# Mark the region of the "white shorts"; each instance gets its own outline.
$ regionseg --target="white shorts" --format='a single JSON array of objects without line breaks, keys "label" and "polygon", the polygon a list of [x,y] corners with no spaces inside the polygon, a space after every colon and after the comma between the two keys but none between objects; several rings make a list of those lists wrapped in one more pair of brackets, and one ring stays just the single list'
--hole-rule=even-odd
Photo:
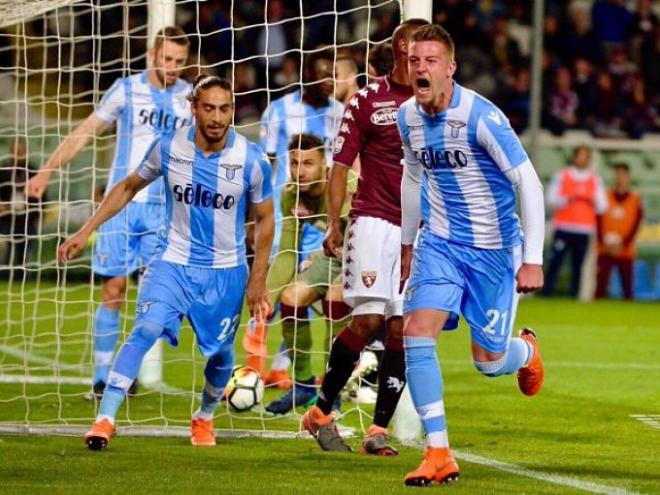
[{"label": "white shorts", "polygon": [[369,314],[381,314],[388,318],[402,315],[403,295],[399,293],[401,231],[400,227],[382,219],[371,217],[359,217],[350,221],[345,234],[343,254],[343,296],[346,303],[353,308],[352,315]]}]

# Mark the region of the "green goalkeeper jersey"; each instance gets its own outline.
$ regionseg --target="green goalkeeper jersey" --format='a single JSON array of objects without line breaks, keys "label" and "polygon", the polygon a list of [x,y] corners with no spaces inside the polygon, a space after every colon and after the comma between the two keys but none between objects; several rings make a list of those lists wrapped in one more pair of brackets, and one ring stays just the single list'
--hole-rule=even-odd
[{"label": "green goalkeeper jersey", "polygon": [[[272,302],[276,303],[285,287],[293,278],[296,272],[298,264],[298,253],[301,245],[304,223],[308,223],[320,231],[325,232],[327,228],[328,214],[328,204],[327,191],[319,197],[313,198],[302,192],[298,192],[296,184],[290,182],[285,188],[282,194],[281,205],[283,217],[279,250],[269,269],[267,279],[267,285]],[[357,183],[357,176],[353,171],[349,171],[347,186],[348,196],[343,205],[341,214],[342,230],[344,230],[350,208],[350,196],[355,190]]]}]

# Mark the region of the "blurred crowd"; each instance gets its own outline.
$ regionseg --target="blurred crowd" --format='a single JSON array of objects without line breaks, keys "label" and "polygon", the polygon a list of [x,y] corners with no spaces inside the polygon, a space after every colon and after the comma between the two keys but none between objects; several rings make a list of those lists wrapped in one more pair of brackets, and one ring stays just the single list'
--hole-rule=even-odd
[{"label": "blurred crowd", "polygon": [[[558,135],[569,129],[588,129],[600,137],[641,137],[647,132],[660,130],[660,24],[657,11],[651,0],[547,0],[544,20],[543,81],[543,127]],[[216,66],[220,72],[228,72],[231,66],[222,61],[243,60],[234,67],[235,84],[239,92],[249,92],[250,97],[238,102],[238,116],[247,118],[258,116],[266,97],[264,87],[272,93],[299,83],[300,49],[309,50],[322,45],[336,45],[340,54],[353,56],[361,72],[365,72],[367,9],[351,9],[365,3],[351,0],[320,0],[304,3],[305,26],[301,29],[299,3],[269,0],[266,13],[261,2],[236,2],[234,6],[233,27],[228,2],[200,2],[187,25],[187,30],[213,34],[201,37],[201,52],[207,64]],[[518,0],[434,0],[434,18],[451,32],[457,44],[458,80],[490,98],[505,111],[517,131],[522,132],[528,125],[530,106],[530,63],[532,40],[532,3]],[[374,7],[370,20],[370,43],[378,43],[388,38],[398,22],[399,12],[390,2]]]},{"label": "blurred crowd", "polygon": [[[660,3],[649,0],[545,0],[543,63],[543,127],[560,136],[566,129],[587,129],[601,137],[642,137],[645,133],[660,130]],[[300,85],[301,51],[326,46],[337,46],[338,55],[353,58],[361,74],[366,72],[368,50],[390,37],[400,18],[398,2],[390,0],[371,1],[369,10],[364,0],[316,0],[312,2],[290,2],[282,0],[228,2],[213,0],[202,2],[177,2],[177,20],[192,37],[192,77],[200,65],[213,72],[233,77],[237,95],[237,116],[239,121],[257,119],[269,101]],[[516,130],[522,133],[528,125],[530,106],[532,27],[532,2],[517,0],[433,0],[434,21],[443,24],[453,36],[457,44],[458,80],[493,100],[506,112]],[[60,47],[53,45],[48,58],[62,66],[63,54],[73,54],[72,72],[80,86],[91,87],[97,79],[103,91],[128,69],[132,71],[143,69],[147,16],[144,5],[123,6],[115,0],[100,0],[105,9],[77,9],[75,16],[67,16],[68,8],[30,25],[33,36],[57,34]],[[0,66],[12,67],[11,47],[0,47]],[[94,40],[87,36],[94,21],[103,38]],[[93,59],[101,63],[102,72],[85,71]],[[127,25],[130,37],[122,36]],[[66,78],[67,67],[61,67]]]}]

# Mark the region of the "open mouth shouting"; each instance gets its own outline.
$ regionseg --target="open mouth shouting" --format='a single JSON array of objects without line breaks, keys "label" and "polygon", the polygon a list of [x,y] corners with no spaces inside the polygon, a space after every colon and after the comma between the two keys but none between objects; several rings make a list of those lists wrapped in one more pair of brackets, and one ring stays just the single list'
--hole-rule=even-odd
[{"label": "open mouth shouting", "polygon": [[417,77],[415,80],[416,92],[421,96],[429,96],[431,93],[431,86],[430,82],[427,78],[423,77]]}]

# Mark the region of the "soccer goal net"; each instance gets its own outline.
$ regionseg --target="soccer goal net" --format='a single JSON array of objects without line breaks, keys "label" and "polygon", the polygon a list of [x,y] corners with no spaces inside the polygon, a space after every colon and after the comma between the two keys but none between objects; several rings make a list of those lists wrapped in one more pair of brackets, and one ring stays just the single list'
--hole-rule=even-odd
[{"label": "soccer goal net", "polygon": [[[143,72],[149,63],[148,49],[157,29],[169,24],[181,25],[191,40],[190,55],[182,77],[191,80],[202,70],[233,80],[236,107],[235,122],[238,131],[258,142],[260,116],[271,101],[303,86],[301,55],[328,46],[337,57],[347,56],[357,64],[359,85],[365,84],[369,49],[388,39],[403,15],[402,1],[342,0],[309,2],[159,1],[40,1],[0,2],[0,320],[0,432],[77,432],[94,419],[99,402],[90,395],[94,370],[94,319],[100,299],[100,279],[91,271],[94,239],[80,257],[66,265],[56,262],[56,250],[63,238],[72,233],[94,212],[107,183],[116,144],[115,129],[95,136],[68,165],[55,172],[41,201],[26,198],[24,182],[46,161],[61,140],[95,109],[115,79]],[[126,401],[118,418],[120,426],[145,434],[183,434],[198,403],[204,380],[204,357],[200,355],[190,327],[184,322],[178,348],[165,347],[135,396]],[[248,430],[276,434],[298,434],[299,411],[283,416],[268,416],[259,405],[247,413],[232,413],[223,403],[216,415],[216,428],[236,432]],[[322,376],[329,342],[322,316],[312,321],[312,363],[316,376]],[[130,333],[134,319],[138,277],[131,278],[121,309],[119,346]],[[279,315],[269,324],[267,368],[278,352],[282,338]],[[342,412],[368,424],[371,406],[345,404]],[[236,364],[246,364],[242,339],[248,320],[244,313],[235,342]],[[285,391],[268,386],[261,407]]]}]

